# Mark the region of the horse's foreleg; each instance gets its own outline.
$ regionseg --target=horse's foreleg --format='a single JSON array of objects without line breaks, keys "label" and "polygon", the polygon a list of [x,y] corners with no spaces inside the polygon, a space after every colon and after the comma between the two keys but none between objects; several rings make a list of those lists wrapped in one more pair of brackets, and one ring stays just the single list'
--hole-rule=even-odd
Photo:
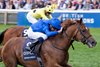
[{"label": "horse's foreleg", "polygon": [[67,64],[66,67],[73,67],[71,65]]},{"label": "horse's foreleg", "polygon": [[8,50],[7,51],[3,51],[2,49],[1,56],[2,54],[2,59],[5,66],[6,67],[17,67],[17,62],[16,58],[14,54],[12,54],[12,52]]},{"label": "horse's foreleg", "polygon": [[72,66],[68,64],[62,65],[64,66],[57,64],[56,63],[55,67],[72,67]]},{"label": "horse's foreleg", "polygon": [[55,66],[56,67],[64,67],[56,63]]},{"label": "horse's foreleg", "polygon": [[17,65],[14,65],[10,64],[12,65],[8,64],[10,65],[6,64],[8,65],[5,64],[5,67],[17,67]]},{"label": "horse's foreleg", "polygon": [[2,62],[2,58],[1,55],[2,47],[4,46],[0,47],[0,62]]}]

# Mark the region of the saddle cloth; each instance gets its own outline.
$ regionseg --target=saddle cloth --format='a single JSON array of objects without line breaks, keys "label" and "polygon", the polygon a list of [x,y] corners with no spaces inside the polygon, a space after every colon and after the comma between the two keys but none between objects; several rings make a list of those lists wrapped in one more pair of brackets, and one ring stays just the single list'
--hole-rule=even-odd
[{"label": "saddle cloth", "polygon": [[25,28],[22,32],[22,37],[28,37],[28,36],[27,32],[28,28]]},{"label": "saddle cloth", "polygon": [[26,38],[26,40],[23,47],[23,59],[26,60],[36,60],[37,58],[37,56],[39,52],[41,45],[41,44],[37,43],[39,44],[34,44],[34,47],[32,49],[34,50],[30,51],[25,48],[26,47],[28,46],[26,45],[32,44],[35,40],[34,39]]}]

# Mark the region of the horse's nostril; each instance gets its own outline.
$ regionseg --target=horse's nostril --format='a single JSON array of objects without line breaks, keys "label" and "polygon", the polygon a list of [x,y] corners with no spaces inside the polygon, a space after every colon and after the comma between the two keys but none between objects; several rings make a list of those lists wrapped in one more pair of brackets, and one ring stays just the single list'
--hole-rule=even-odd
[{"label": "horse's nostril", "polygon": [[94,40],[92,43],[93,44],[95,44]]},{"label": "horse's nostril", "polygon": [[96,45],[97,43],[98,42],[92,41],[92,44]]}]

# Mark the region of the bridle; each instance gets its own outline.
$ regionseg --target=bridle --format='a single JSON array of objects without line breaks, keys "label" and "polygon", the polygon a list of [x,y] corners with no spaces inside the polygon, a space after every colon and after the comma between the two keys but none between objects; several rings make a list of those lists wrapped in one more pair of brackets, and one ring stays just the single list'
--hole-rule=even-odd
[{"label": "bridle", "polygon": [[[75,38],[75,37],[78,33],[79,31],[80,33],[83,37],[81,40],[81,43],[82,41],[85,45],[88,41],[88,40],[91,36],[90,34],[88,37],[84,35],[84,34],[81,29],[81,25],[79,23],[77,27],[77,28],[72,38],[70,43],[72,46],[72,47],[74,51],[74,47],[72,43],[74,42]],[[53,47],[59,50],[64,51],[65,51],[65,50],[54,45],[52,45]],[[65,33],[65,34],[67,37],[69,36]],[[67,28],[71,26],[72,25],[68,26]],[[75,22],[75,24],[76,24],[76,23]]]},{"label": "bridle", "polygon": [[81,29],[81,25],[79,24],[78,23],[77,29],[74,36],[73,35],[73,39],[75,39],[75,37],[79,31],[80,33],[83,37],[80,41],[84,43],[85,45],[88,41],[88,40],[91,36],[92,35],[86,36],[85,36]]}]

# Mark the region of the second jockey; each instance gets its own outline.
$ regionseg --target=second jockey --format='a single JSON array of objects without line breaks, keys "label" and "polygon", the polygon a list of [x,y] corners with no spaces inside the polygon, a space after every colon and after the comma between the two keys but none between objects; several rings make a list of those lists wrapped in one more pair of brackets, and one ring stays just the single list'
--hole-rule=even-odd
[{"label": "second jockey", "polygon": [[54,9],[52,5],[47,5],[46,7],[42,8],[40,8],[34,9],[28,12],[26,18],[27,16],[27,20],[31,23],[34,24],[35,23],[40,19],[48,20],[52,18],[51,14],[53,13]]}]

